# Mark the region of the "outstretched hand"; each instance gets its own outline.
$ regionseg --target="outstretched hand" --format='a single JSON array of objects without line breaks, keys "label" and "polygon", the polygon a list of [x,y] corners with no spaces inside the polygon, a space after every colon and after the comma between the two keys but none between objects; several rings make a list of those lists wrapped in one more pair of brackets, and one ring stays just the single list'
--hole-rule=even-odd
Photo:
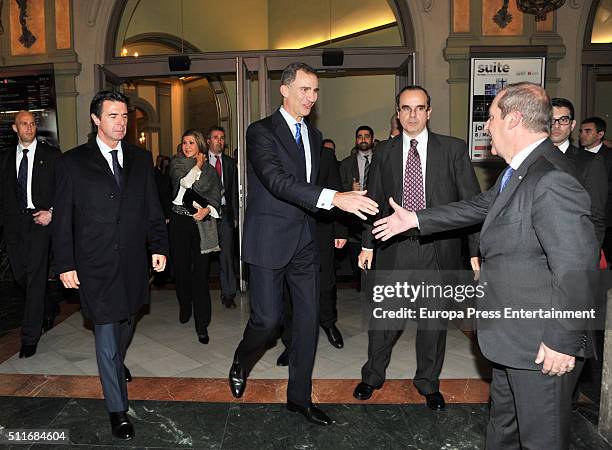
[{"label": "outstretched hand", "polygon": [[332,204],[342,210],[354,214],[363,220],[368,219],[364,214],[373,215],[378,214],[378,204],[373,200],[365,196],[368,191],[350,191],[348,192],[336,192],[333,197]]},{"label": "outstretched hand", "polygon": [[376,239],[387,240],[394,236],[417,226],[417,221],[415,212],[409,211],[403,208],[394,201],[392,197],[389,197],[389,203],[395,212],[391,215],[376,221],[373,228],[372,233]]}]

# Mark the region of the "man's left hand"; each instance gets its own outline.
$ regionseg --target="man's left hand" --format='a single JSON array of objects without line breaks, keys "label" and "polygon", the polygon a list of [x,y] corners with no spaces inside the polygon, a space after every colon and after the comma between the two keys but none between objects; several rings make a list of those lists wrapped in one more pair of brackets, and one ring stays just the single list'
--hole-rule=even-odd
[{"label": "man's left hand", "polygon": [[561,376],[573,370],[575,366],[575,357],[552,350],[543,343],[541,343],[539,349],[535,362],[537,364],[542,364],[542,373],[552,376],[556,375]]},{"label": "man's left hand", "polygon": [[166,257],[165,255],[157,254],[153,254],[152,257],[152,266],[154,271],[159,272],[163,272],[166,266]]},{"label": "man's left hand", "polygon": [[46,226],[51,222],[52,218],[52,214],[50,211],[46,210],[40,210],[32,215],[35,223],[42,226]]},{"label": "man's left hand", "polygon": [[337,249],[341,249],[346,245],[347,241],[347,239],[334,239],[334,247]]}]

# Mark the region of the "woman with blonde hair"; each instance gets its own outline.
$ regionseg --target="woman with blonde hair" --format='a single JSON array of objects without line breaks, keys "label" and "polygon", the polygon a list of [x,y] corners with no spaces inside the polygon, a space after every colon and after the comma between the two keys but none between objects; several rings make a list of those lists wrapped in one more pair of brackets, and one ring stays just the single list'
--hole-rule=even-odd
[{"label": "woman with blonde hair", "polygon": [[204,136],[198,131],[190,128],[182,136],[181,151],[171,161],[169,171],[172,188],[172,213],[169,226],[170,230],[170,245],[173,262],[177,296],[180,308],[179,322],[184,323],[189,321],[193,312],[198,339],[203,344],[207,344],[209,340],[207,328],[211,317],[211,303],[209,287],[210,261],[210,253],[219,250],[216,222],[219,216],[222,193],[221,181],[214,169],[206,160]]}]

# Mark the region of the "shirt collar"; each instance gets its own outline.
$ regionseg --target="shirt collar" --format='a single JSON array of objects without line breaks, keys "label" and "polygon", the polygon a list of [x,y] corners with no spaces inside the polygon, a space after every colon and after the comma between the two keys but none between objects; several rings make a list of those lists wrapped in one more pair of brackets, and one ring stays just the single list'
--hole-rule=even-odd
[{"label": "shirt collar", "polygon": [[298,123],[300,124],[302,128],[307,128],[305,121],[306,120],[303,120],[299,122],[292,116],[281,106],[279,110],[281,114],[287,123],[291,130],[294,135],[295,135],[295,124]]},{"label": "shirt collar", "polygon": [[370,160],[372,155],[372,151],[371,149],[365,152],[362,152],[358,150],[357,153],[358,158],[363,159],[365,159],[365,155],[366,157],[367,155]]},{"label": "shirt collar", "polygon": [[557,146],[560,151],[565,154],[566,153],[568,148],[569,148],[570,142],[569,144],[569,139],[566,139],[565,141]]},{"label": "shirt collar", "polygon": [[546,137],[534,142],[523,149],[515,155],[510,162],[510,166],[516,171],[524,161],[532,152],[537,147],[548,138]]},{"label": "shirt collar", "polygon": [[222,160],[222,153],[218,154],[218,155],[210,151],[208,152],[209,158],[211,161],[214,156],[215,159],[215,163],[217,159]]},{"label": "shirt collar", "polygon": [[113,149],[103,142],[99,137],[100,136],[96,136],[96,141],[98,146],[102,152],[104,155],[104,153],[108,153],[113,150],[118,150],[118,153],[122,153],[122,145],[121,141],[118,142],[117,147]]},{"label": "shirt collar", "polygon": [[426,126],[415,138],[409,136],[409,135],[404,132],[402,133],[405,141],[409,144],[411,139],[416,139],[419,144],[426,142],[428,139],[428,131]]},{"label": "shirt collar", "polygon": [[589,149],[585,148],[584,149],[589,152],[594,153],[598,153],[601,148],[603,144],[604,143],[600,143],[600,144],[596,146]]},{"label": "shirt collar", "polygon": [[[33,142],[27,147],[30,153],[34,152],[36,150],[37,144],[37,140],[38,139],[34,138]],[[22,153],[24,148],[26,148],[19,142],[17,146],[17,149],[18,153]]]}]

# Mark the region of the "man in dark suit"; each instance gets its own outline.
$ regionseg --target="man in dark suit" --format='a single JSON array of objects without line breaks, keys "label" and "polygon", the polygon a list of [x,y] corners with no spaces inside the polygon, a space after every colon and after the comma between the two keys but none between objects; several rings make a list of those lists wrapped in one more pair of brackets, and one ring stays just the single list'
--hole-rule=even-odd
[{"label": "man in dark suit", "polygon": [[[336,305],[337,296],[335,266],[335,249],[342,249],[346,243],[346,229],[338,220],[337,211],[320,210],[315,214],[316,226],[316,239],[320,260],[320,271],[319,322],[331,345],[338,349],[343,348],[344,344],[342,334],[336,325],[338,316]],[[338,163],[333,152],[324,148],[321,153],[319,173],[316,184],[322,187],[341,191],[342,189],[338,168]],[[286,348],[277,360],[277,366],[287,366],[289,362],[292,328],[292,310],[290,296],[285,292],[284,301],[283,328],[281,338]]]},{"label": "man in dark suit", "polygon": [[599,117],[589,117],[582,120],[579,131],[579,141],[583,151],[598,155],[603,158],[606,164],[608,180],[608,194],[606,210],[606,230],[602,248],[608,263],[608,268],[612,268],[612,171],[612,150],[604,145],[603,141],[606,131],[606,122]]},{"label": "man in dark suit", "polygon": [[311,214],[320,209],[330,209],[334,206],[365,219],[364,213],[373,214],[377,213],[377,204],[360,192],[341,193],[315,185],[319,170],[322,135],[312,124],[307,124],[303,119],[308,116],[318,97],[318,77],[312,68],[302,63],[292,63],[282,72],[280,91],[283,98],[282,107],[272,115],[250,125],[247,131],[248,183],[249,190],[243,237],[243,261],[249,265],[251,314],[242,339],[236,351],[229,375],[231,393],[238,398],[243,395],[249,373],[272,340],[276,339],[282,313],[284,283],[287,283],[294,308],[291,352],[289,360],[289,380],[287,390],[287,409],[305,415],[307,420],[320,425],[328,425],[332,420],[311,402],[312,376],[319,322],[319,261],[315,238],[315,221]]},{"label": "man in dark suit", "polygon": [[593,287],[598,247],[593,225],[589,218],[589,196],[571,172],[574,167],[554,147],[548,138],[552,115],[550,99],[540,86],[529,83],[517,83],[498,93],[490,107],[486,128],[491,136],[493,152],[504,159],[509,165],[491,189],[470,199],[413,213],[402,208],[391,199],[390,203],[395,211],[391,216],[378,220],[373,231],[376,237],[385,241],[416,226],[425,235],[484,222],[479,236],[482,259],[481,286],[486,286],[486,296],[478,301],[478,310],[503,313],[499,318],[490,321],[483,317],[478,318],[478,341],[483,355],[493,363],[491,390],[491,408],[485,448],[498,450],[519,448],[550,449],[567,449],[569,445],[569,422],[572,392],[585,357],[592,353],[585,331],[590,325],[589,320],[557,318],[547,319],[537,314],[532,318],[508,318],[505,307],[515,311],[521,308],[529,312],[541,310],[562,312],[589,311],[593,304]]},{"label": "man in dark suit", "polygon": [[605,158],[601,155],[581,150],[570,143],[570,136],[576,124],[573,104],[565,98],[552,98],[553,115],[550,138],[552,142],[561,152],[565,154],[575,167],[578,180],[582,185],[589,195],[591,202],[591,218],[599,244],[603,245],[606,227],[606,207],[608,192],[608,179]]},{"label": "man in dark suit", "polygon": [[90,106],[91,119],[96,129],[96,135],[89,142],[66,153],[59,159],[56,168],[55,217],[53,231],[53,239],[57,270],[65,287],[79,289],[81,308],[84,317],[92,321],[95,327],[95,343],[98,368],[113,435],[120,439],[131,439],[135,430],[127,417],[128,403],[126,382],[131,379],[123,364],[128,344],[134,331],[135,316],[144,304],[149,302],[149,260],[157,273],[164,270],[168,248],[167,231],[156,188],[151,154],[122,140],[127,130],[127,98],[119,92],[101,91],[94,96]]},{"label": "man in dark suit", "polygon": [[[355,191],[367,189],[367,185],[374,147],[374,132],[372,128],[366,125],[362,125],[357,128],[355,132],[355,152],[340,162],[340,175],[342,183],[342,187],[344,191]],[[361,284],[361,273],[360,269],[357,265],[357,259],[361,249],[362,233],[364,229],[364,223],[358,219],[353,217],[348,217],[346,223],[348,230],[348,252],[354,279],[357,284],[357,290],[360,290]]]},{"label": "man in dark suit", "polygon": [[[480,191],[469,157],[465,143],[458,139],[433,133],[426,128],[431,113],[430,98],[426,90],[418,86],[405,87],[398,95],[396,102],[397,113],[404,132],[392,139],[382,142],[376,150],[370,174],[368,189],[370,196],[380,204],[385,204],[389,197],[402,198],[404,204],[419,209],[469,198]],[[458,232],[421,239],[415,236],[396,239],[384,246],[374,245],[371,234],[371,225],[366,225],[363,241],[363,249],[359,257],[359,267],[368,269],[373,265],[378,270],[428,270],[432,271],[455,270],[462,268],[461,250],[463,237],[467,236],[467,232]],[[416,342],[417,369],[413,382],[420,394],[424,396],[430,409],[443,410],[445,406],[444,396],[439,392],[439,377],[443,364],[446,342],[446,322],[419,320]],[[381,388],[385,379],[385,372],[390,360],[392,348],[402,330],[373,330],[369,330],[368,359],[362,370],[362,382],[357,385],[353,396],[366,401],[375,389]],[[468,236],[473,268],[477,269],[477,234]]]},{"label": "man in dark suit", "polygon": [[42,330],[44,321],[53,322],[56,305],[46,298],[46,287],[49,273],[50,239],[50,225],[53,215],[54,169],[56,160],[61,154],[60,150],[36,140],[36,125],[34,115],[28,111],[21,111],[16,114],[12,127],[18,138],[17,150],[4,153],[0,162],[2,178],[0,182],[0,211],[2,211],[2,222],[10,265],[16,282],[25,291],[25,304],[22,324],[20,358],[26,358],[35,354]]},{"label": "man in dark suit", "polygon": [[234,300],[237,289],[236,275],[234,269],[234,244],[235,230],[238,225],[238,173],[236,161],[223,153],[225,145],[225,130],[219,126],[213,126],[207,132],[206,141],[208,149],[208,161],[215,169],[221,180],[224,191],[221,207],[221,219],[217,224],[219,243],[221,249],[219,257],[220,267],[221,299],[226,308],[237,308]]}]

